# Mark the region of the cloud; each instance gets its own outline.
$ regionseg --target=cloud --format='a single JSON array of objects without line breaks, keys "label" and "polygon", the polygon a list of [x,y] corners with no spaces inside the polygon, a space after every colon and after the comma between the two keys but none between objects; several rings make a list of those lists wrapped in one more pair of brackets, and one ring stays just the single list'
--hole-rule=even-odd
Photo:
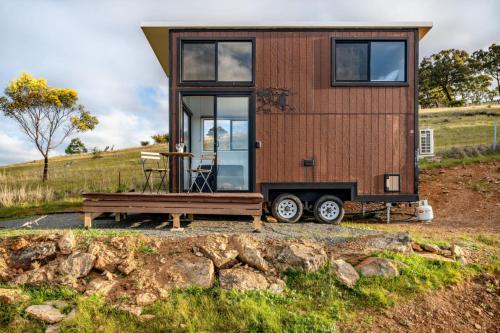
[{"label": "cloud", "polygon": [[21,161],[29,161],[33,160],[40,159],[41,155],[36,149],[26,145],[24,141],[17,138],[9,135],[0,131],[0,165],[4,165]]},{"label": "cloud", "polygon": [[[102,121],[95,131],[80,136],[98,147],[115,144],[121,147],[137,145],[138,140],[146,140],[151,133],[168,132],[168,81],[140,28],[140,23],[146,21],[161,21],[235,23],[302,21],[434,21],[434,27],[421,43],[420,55],[425,56],[445,48],[460,48],[470,51],[486,47],[493,42],[500,43],[499,0],[472,1],[468,0],[353,0],[349,1],[339,0],[257,0],[249,1],[227,0],[204,0],[146,0],[142,1],[124,0],[97,0],[75,1],[45,0],[1,0],[0,5],[0,39],[2,43],[0,55],[0,89],[23,70],[48,79],[50,85],[77,89],[82,103]],[[0,133],[17,142],[24,151],[30,151],[30,145],[11,122],[0,116]],[[33,159],[32,155],[17,154],[12,156],[6,144],[0,142],[0,164]],[[128,126],[127,134],[123,134],[123,126]],[[130,126],[141,126],[132,131]],[[109,118],[114,115],[125,119]],[[64,147],[55,152],[60,153]]]}]

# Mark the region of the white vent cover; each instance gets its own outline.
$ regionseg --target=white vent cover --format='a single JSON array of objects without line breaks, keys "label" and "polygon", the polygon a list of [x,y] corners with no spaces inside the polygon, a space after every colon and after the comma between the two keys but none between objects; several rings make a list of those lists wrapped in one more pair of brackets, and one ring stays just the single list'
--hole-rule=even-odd
[{"label": "white vent cover", "polygon": [[420,129],[420,136],[419,155],[422,156],[430,156],[434,155],[434,142],[433,129],[430,128]]}]

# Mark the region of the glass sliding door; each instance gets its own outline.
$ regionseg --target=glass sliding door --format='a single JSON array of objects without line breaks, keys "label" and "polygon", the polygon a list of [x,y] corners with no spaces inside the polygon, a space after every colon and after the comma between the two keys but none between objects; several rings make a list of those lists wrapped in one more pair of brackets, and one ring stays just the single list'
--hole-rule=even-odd
[{"label": "glass sliding door", "polygon": [[186,192],[189,188],[190,182],[188,170],[190,166],[194,168],[198,167],[201,155],[215,154],[216,158],[213,176],[210,183],[214,190],[219,192],[230,191],[246,191],[250,190],[249,137],[250,133],[249,114],[249,106],[250,100],[249,96],[221,95],[185,95],[181,97],[183,102],[181,131],[187,151],[193,152],[194,156],[192,160],[184,159],[182,174],[183,187]]},{"label": "glass sliding door", "polygon": [[249,96],[218,96],[216,103],[217,107],[216,112],[216,119],[217,141],[216,145],[217,153],[217,189],[220,191],[249,191]]}]

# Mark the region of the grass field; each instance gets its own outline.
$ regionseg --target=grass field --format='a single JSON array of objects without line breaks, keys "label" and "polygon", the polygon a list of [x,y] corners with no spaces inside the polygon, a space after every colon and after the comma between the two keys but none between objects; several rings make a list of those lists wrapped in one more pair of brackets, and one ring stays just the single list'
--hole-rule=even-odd
[{"label": "grass field", "polygon": [[[49,168],[49,180],[45,183],[40,182],[43,165],[42,160],[0,167],[0,219],[4,219],[58,211],[81,204],[81,193],[88,191],[110,192],[140,190],[144,179],[139,161],[140,151],[166,151],[166,145],[152,145],[154,146],[133,148],[102,153],[98,156],[89,153],[76,156],[64,156],[51,158]],[[500,105],[448,108],[421,110],[420,127],[434,127],[435,147],[438,152],[454,147],[482,144],[491,144],[493,135],[493,122],[500,123]],[[475,163],[483,161],[500,160],[500,153],[490,155],[461,158],[448,158],[437,161],[426,159],[420,160],[421,168],[444,167],[467,163]]]},{"label": "grass field", "polygon": [[[491,145],[493,142],[493,124],[496,122],[500,128],[500,104],[495,105],[452,108],[424,109],[420,111],[420,128],[424,128],[429,127],[434,129],[435,151],[438,152],[451,147],[458,147],[483,144],[487,144]],[[500,140],[500,132],[497,136],[497,140]]]}]

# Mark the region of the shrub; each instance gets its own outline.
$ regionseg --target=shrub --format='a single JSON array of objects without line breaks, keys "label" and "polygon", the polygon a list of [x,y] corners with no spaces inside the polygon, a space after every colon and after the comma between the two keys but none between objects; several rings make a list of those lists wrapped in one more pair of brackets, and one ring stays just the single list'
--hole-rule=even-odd
[{"label": "shrub", "polygon": [[149,145],[149,141],[142,141],[140,142],[141,146],[148,146]]},{"label": "shrub", "polygon": [[150,137],[153,139],[156,144],[161,144],[168,143],[169,141],[169,135],[167,134],[156,134]]},{"label": "shrub", "polygon": [[83,143],[79,138],[73,138],[68,146],[65,150],[65,153],[69,155],[75,154],[86,153],[87,151],[87,149]]}]

